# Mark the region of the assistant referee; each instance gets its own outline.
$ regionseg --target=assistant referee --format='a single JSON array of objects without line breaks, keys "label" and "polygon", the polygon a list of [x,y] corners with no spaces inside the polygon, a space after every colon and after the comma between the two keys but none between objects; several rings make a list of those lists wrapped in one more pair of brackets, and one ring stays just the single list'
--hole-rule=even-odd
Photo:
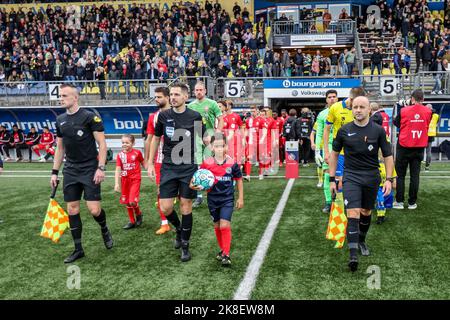
[{"label": "assistant referee", "polygon": [[[67,110],[56,118],[57,146],[50,183],[52,187],[56,186],[60,167],[65,156],[66,161],[63,172],[63,186],[64,200],[67,204],[71,232],[75,246],[75,251],[63,261],[67,264],[85,256],[81,240],[82,232],[82,224],[80,216],[80,202],[83,192],[87,208],[100,226],[105,246],[110,250],[113,246],[113,240],[106,223],[106,213],[101,207],[101,189],[100,184],[105,180],[105,163],[107,151],[103,123],[101,119],[93,113],[85,109],[81,109],[78,104],[79,95],[76,87],[64,83],[60,88],[60,105]],[[100,147],[98,152],[96,143]]]},{"label": "assistant referee", "polygon": [[348,221],[347,230],[347,237],[350,254],[349,269],[356,272],[358,265],[358,247],[361,251],[361,255],[366,256],[370,254],[365,241],[371,220],[371,211],[374,207],[377,197],[378,189],[381,179],[379,172],[379,164],[378,153],[380,148],[385,161],[386,171],[386,181],[383,187],[384,195],[390,194],[392,186],[393,158],[390,144],[387,139],[385,131],[382,127],[370,120],[370,104],[367,97],[361,96],[354,99],[352,105],[353,121],[340,128],[333,142],[333,150],[330,156],[330,189],[334,195],[337,191],[335,176],[339,153],[344,149],[345,167],[343,178],[343,190],[344,202],[347,212]]}]

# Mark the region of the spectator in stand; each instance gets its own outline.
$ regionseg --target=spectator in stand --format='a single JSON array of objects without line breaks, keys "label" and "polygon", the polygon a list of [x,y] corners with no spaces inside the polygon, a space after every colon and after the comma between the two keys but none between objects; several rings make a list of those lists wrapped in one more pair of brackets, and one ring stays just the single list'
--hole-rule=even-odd
[{"label": "spectator in stand", "polygon": [[112,96],[117,95],[115,96],[119,96],[119,85],[120,73],[117,69],[115,64],[112,64],[111,68],[108,73],[109,86],[110,90]]},{"label": "spectator in stand", "polygon": [[423,70],[425,71],[429,71],[432,58],[432,49],[430,44],[428,40],[425,40],[423,44],[421,55],[422,57]]},{"label": "spectator in stand", "polygon": [[438,56],[434,62],[432,63],[430,71],[434,72],[433,73],[433,78],[435,82],[434,86],[431,92],[431,94],[443,94],[442,89],[442,82],[443,74],[446,70],[441,57]]},{"label": "spectator in stand", "polygon": [[419,71],[420,66],[422,61],[422,56],[423,42],[419,42],[421,43],[417,43],[416,48],[416,68],[415,73],[418,73]]},{"label": "spectator in stand", "polygon": [[320,67],[319,60],[317,57],[314,57],[314,58],[311,65],[311,75],[314,76],[318,76],[320,71]]},{"label": "spectator in stand", "polygon": [[393,60],[395,72],[396,75],[401,75],[402,73],[402,61],[401,56],[400,49],[396,51],[394,55]]},{"label": "spectator in stand", "polygon": [[[356,50],[353,46],[353,48],[345,54],[345,62],[347,66],[348,73],[347,74],[348,76],[352,76],[353,74],[353,70],[355,63],[356,56],[355,54]],[[345,10],[344,8],[343,10]]]},{"label": "spectator in stand", "polygon": [[264,77],[272,77],[272,68],[274,61],[274,55],[271,49],[267,49],[265,53],[263,61],[264,65],[263,74]]},{"label": "spectator in stand", "polygon": [[339,62],[340,74],[342,75],[346,75],[348,74],[348,70],[347,65],[345,61],[345,58],[348,52],[348,49],[344,49],[344,50],[339,56]]},{"label": "spectator in stand", "polygon": [[408,18],[407,14],[403,14],[403,18],[401,27],[401,31],[403,40],[403,44],[408,50],[409,46],[409,41],[408,37],[410,29],[410,22]]},{"label": "spectator in stand", "polygon": [[234,14],[234,18],[236,19],[238,15],[239,16],[241,13],[241,8],[236,1],[235,3],[232,10]]},{"label": "spectator in stand", "polygon": [[284,49],[281,63],[283,72],[282,75],[282,76],[289,77],[291,76],[291,59],[289,53],[287,49]]},{"label": "spectator in stand", "polygon": [[338,73],[339,55],[338,51],[337,51],[334,49],[332,49],[332,52],[330,56],[330,75],[332,76],[336,76]]},{"label": "spectator in stand", "polygon": [[324,30],[328,30],[330,23],[332,19],[332,17],[328,10],[329,9],[325,9],[323,15],[322,14],[323,24],[323,28]]},{"label": "spectator in stand", "polygon": [[339,15],[339,20],[344,20],[349,19],[349,17],[348,13],[347,13],[345,8],[344,7],[341,11],[341,13]]},{"label": "spectator in stand", "polygon": [[97,67],[95,72],[95,76],[97,80],[97,82],[99,89],[101,100],[106,100],[105,82],[105,78],[104,71],[103,67]]},{"label": "spectator in stand", "polygon": [[280,77],[281,75],[282,67],[280,58],[280,54],[277,52],[275,52],[273,56],[274,57],[273,60],[272,73],[273,77]]},{"label": "spectator in stand", "polygon": [[301,49],[298,49],[294,59],[295,69],[296,76],[303,76],[304,58],[304,56]]},{"label": "spectator in stand", "polygon": [[379,75],[383,74],[382,73],[381,71],[382,69],[381,65],[382,65],[383,58],[379,48],[377,47],[371,56],[371,80],[374,73],[375,68],[377,68],[378,74]]}]

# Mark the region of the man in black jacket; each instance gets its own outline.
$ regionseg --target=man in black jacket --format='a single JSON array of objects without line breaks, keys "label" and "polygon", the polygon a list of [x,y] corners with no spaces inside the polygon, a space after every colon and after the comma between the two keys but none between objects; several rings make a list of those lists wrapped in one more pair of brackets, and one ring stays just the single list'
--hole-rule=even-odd
[{"label": "man in black jacket", "polygon": [[9,148],[15,148],[16,150],[16,157],[17,155],[16,161],[18,162],[23,160],[21,149],[26,148],[28,147],[25,143],[25,136],[22,130],[18,128],[18,126],[17,125],[13,125],[13,131],[11,135],[10,143],[9,144]]},{"label": "man in black jacket", "polygon": [[300,139],[301,153],[300,159],[303,165],[304,166],[308,166],[308,162],[310,154],[311,148],[311,142],[310,137],[314,121],[312,113],[309,108],[302,108],[301,115],[298,119],[296,123],[296,136]]},{"label": "man in black jacket", "polygon": [[378,73],[379,77],[381,74],[382,55],[380,52],[380,50],[377,46],[371,56],[371,80],[372,80],[375,68],[376,66]]},{"label": "man in black jacket", "polygon": [[298,49],[296,53],[294,62],[296,70],[296,76],[303,76],[303,71],[304,57],[301,49]]},{"label": "man in black jacket", "polygon": [[37,132],[35,128],[36,127],[32,127],[31,126],[30,131],[25,138],[25,142],[28,147],[29,155],[29,162],[32,162],[32,156],[33,152],[32,148],[33,146],[38,144],[39,142],[40,136]]},{"label": "man in black jacket", "polygon": [[423,70],[425,71],[429,71],[430,65],[432,58],[432,49],[430,44],[428,40],[425,40],[423,46],[422,50],[422,54]]},{"label": "man in black jacket", "polygon": [[294,109],[290,109],[289,112],[289,116],[285,121],[283,127],[283,132],[282,134],[286,141],[293,141],[298,140],[296,127],[297,119],[297,111]]},{"label": "man in black jacket", "polygon": [[11,134],[10,134],[9,130],[6,130],[6,127],[2,125],[0,125],[0,152],[2,156],[7,156],[3,159],[6,161],[10,161],[9,144],[11,138]]},{"label": "man in black jacket", "polygon": [[330,68],[330,74],[331,76],[335,76],[337,75],[338,67],[338,62],[339,56],[338,52],[333,49],[332,48],[332,53],[330,56],[331,67]]}]

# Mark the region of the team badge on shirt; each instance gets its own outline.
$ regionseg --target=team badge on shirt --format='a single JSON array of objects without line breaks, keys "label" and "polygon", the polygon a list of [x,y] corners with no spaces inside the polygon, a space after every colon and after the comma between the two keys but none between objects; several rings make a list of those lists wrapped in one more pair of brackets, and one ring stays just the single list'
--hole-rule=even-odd
[{"label": "team badge on shirt", "polygon": [[166,127],[166,135],[170,138],[172,138],[174,134],[175,129],[173,128],[175,127]]},{"label": "team badge on shirt", "polygon": [[369,151],[372,151],[373,150],[373,146],[371,145],[369,145],[368,148]]},{"label": "team badge on shirt", "polygon": [[84,133],[82,130],[78,130],[77,135],[80,137],[82,137]]}]

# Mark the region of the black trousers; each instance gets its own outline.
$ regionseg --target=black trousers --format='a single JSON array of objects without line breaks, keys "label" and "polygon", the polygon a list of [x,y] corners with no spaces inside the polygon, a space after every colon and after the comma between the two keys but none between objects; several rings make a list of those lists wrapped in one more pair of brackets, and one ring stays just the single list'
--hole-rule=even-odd
[{"label": "black trousers", "polygon": [[424,156],[424,148],[405,148],[397,144],[396,157],[395,164],[395,168],[397,172],[397,179],[396,202],[404,202],[405,186],[405,179],[407,170],[409,165],[410,175],[409,196],[408,200],[408,204],[415,204],[417,200],[419,187],[419,182],[421,166],[421,162]]},{"label": "black trousers", "polygon": [[23,158],[22,155],[21,149],[27,149],[30,147],[24,143],[20,143],[22,144],[15,144],[14,149],[15,147],[16,151],[17,158],[21,158],[21,159]]},{"label": "black trousers", "polygon": [[301,162],[305,163],[309,163],[308,162],[310,156],[311,146],[311,142],[309,138],[301,138],[302,143],[301,144],[301,154],[300,158]]},{"label": "black trousers", "polygon": [[9,158],[10,157],[9,148],[9,144],[7,143],[3,144],[0,144],[0,151],[1,155],[4,155]]}]

